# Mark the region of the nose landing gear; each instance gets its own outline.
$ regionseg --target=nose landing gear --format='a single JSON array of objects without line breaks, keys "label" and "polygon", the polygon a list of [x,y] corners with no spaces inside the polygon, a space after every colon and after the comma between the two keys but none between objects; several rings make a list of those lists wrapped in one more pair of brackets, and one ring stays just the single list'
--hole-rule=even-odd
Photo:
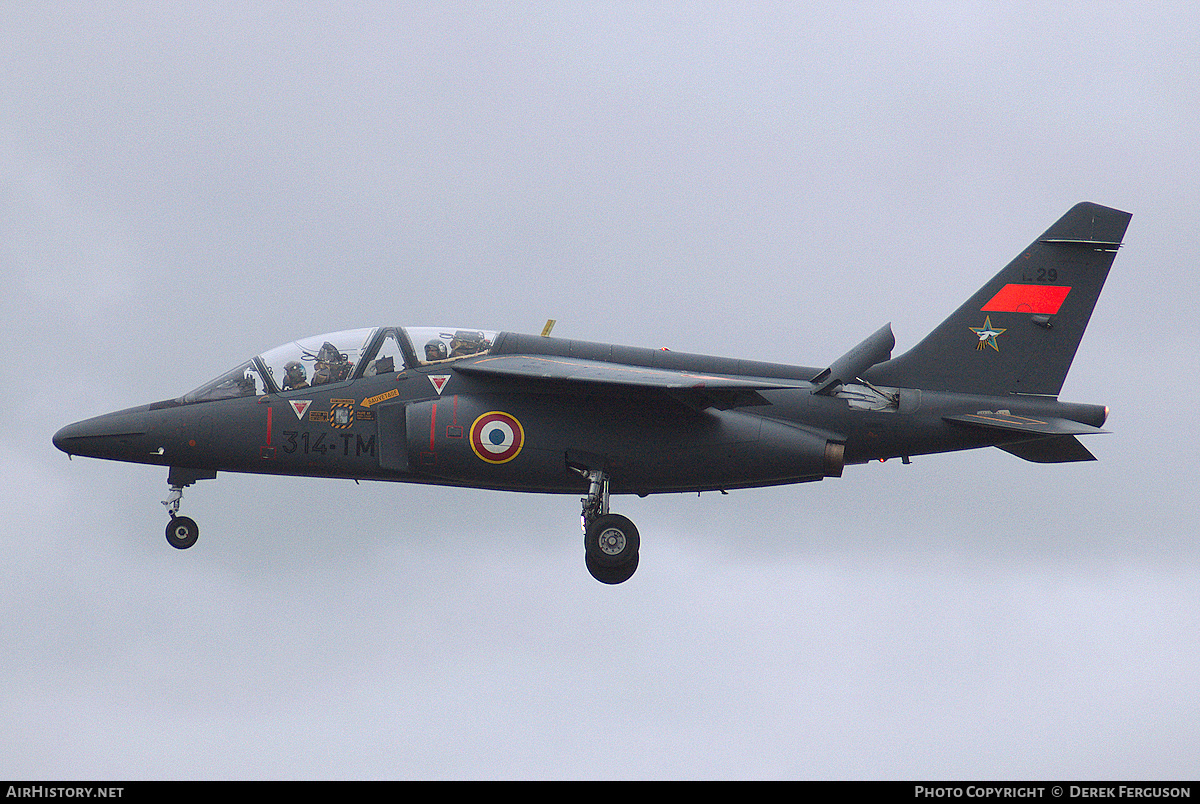
[{"label": "nose landing gear", "polygon": [[608,476],[600,470],[579,471],[590,481],[588,495],[581,500],[582,508],[581,518],[584,533],[585,565],[594,579],[607,584],[619,584],[629,579],[637,569],[639,559],[640,537],[637,529],[629,519],[621,515],[609,513]]},{"label": "nose landing gear", "polygon": [[166,528],[166,538],[169,544],[177,549],[186,549],[194,545],[198,539],[199,531],[198,526],[194,520],[188,517],[178,515],[178,511],[182,498],[183,486],[171,485],[167,499],[161,503],[166,507],[170,520]]},{"label": "nose landing gear", "polygon": [[192,519],[178,514],[184,488],[200,479],[211,479],[216,477],[216,471],[190,470],[171,467],[168,476],[169,493],[167,499],[162,502],[166,509],[170,520],[166,528],[166,540],[172,547],[182,550],[192,547],[198,541],[199,529],[197,523]]}]

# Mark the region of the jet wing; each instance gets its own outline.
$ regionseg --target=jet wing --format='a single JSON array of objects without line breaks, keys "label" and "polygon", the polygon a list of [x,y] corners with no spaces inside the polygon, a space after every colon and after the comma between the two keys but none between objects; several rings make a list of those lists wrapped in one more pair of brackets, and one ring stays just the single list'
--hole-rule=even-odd
[{"label": "jet wing", "polygon": [[453,370],[469,376],[533,383],[545,383],[589,388],[602,393],[604,389],[661,392],[695,409],[711,407],[722,409],[745,406],[769,404],[759,391],[806,387],[810,384],[799,380],[793,383],[725,377],[698,372],[628,365],[570,357],[530,355],[498,355],[455,365]]}]

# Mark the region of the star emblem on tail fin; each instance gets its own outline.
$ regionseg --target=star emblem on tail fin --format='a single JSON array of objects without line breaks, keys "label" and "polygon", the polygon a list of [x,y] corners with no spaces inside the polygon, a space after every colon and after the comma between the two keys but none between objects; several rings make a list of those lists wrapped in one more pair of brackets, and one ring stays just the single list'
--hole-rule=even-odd
[{"label": "star emblem on tail fin", "polygon": [[1007,328],[997,328],[993,327],[990,321],[990,316],[986,316],[983,326],[979,328],[968,327],[977,336],[978,340],[975,347],[977,351],[982,351],[987,346],[991,346],[994,350],[999,351],[997,341],[997,337],[1005,332]]}]

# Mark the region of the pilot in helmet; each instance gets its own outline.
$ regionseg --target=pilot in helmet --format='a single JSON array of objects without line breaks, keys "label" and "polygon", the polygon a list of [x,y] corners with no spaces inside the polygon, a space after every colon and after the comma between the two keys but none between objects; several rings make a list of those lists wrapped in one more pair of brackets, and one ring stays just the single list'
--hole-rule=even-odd
[{"label": "pilot in helmet", "polygon": [[491,345],[482,331],[458,330],[450,342],[451,351],[450,356],[456,358],[476,354],[487,350]]},{"label": "pilot in helmet", "polygon": [[302,364],[298,361],[293,360],[287,362],[284,367],[285,371],[285,378],[283,386],[283,390],[288,390],[305,388],[309,387],[306,377],[306,372]]},{"label": "pilot in helmet", "polygon": [[425,346],[425,353],[427,362],[432,362],[446,359],[449,355],[446,345],[440,339],[432,339]]},{"label": "pilot in helmet", "polygon": [[340,352],[332,343],[326,341],[316,355],[316,367],[312,384],[317,385],[340,382],[348,378],[352,367],[345,354]]}]

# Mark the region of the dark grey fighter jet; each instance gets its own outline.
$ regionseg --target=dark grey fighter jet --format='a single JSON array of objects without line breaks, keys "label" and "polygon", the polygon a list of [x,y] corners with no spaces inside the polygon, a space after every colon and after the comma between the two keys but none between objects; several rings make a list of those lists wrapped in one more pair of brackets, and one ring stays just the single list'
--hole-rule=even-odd
[{"label": "dark grey fighter jet", "polygon": [[621,583],[637,569],[640,539],[633,522],[609,510],[610,494],[706,491],[795,483],[842,476],[844,465],[994,445],[1030,462],[1095,460],[1076,436],[1101,432],[1109,410],[1105,406],[1059,402],[1058,395],[1131,216],[1124,212],[1084,202],[1074,207],[911,350],[893,359],[894,336],[887,324],[824,369],[464,328],[374,327],[302,339],[263,353],[185,395],[64,426],[53,440],[67,454],[168,466],[167,541],[184,549],[197,542],[198,525],[178,512],[184,487],[223,471],[383,480],[547,493],[581,493],[586,567],[602,583]]}]

